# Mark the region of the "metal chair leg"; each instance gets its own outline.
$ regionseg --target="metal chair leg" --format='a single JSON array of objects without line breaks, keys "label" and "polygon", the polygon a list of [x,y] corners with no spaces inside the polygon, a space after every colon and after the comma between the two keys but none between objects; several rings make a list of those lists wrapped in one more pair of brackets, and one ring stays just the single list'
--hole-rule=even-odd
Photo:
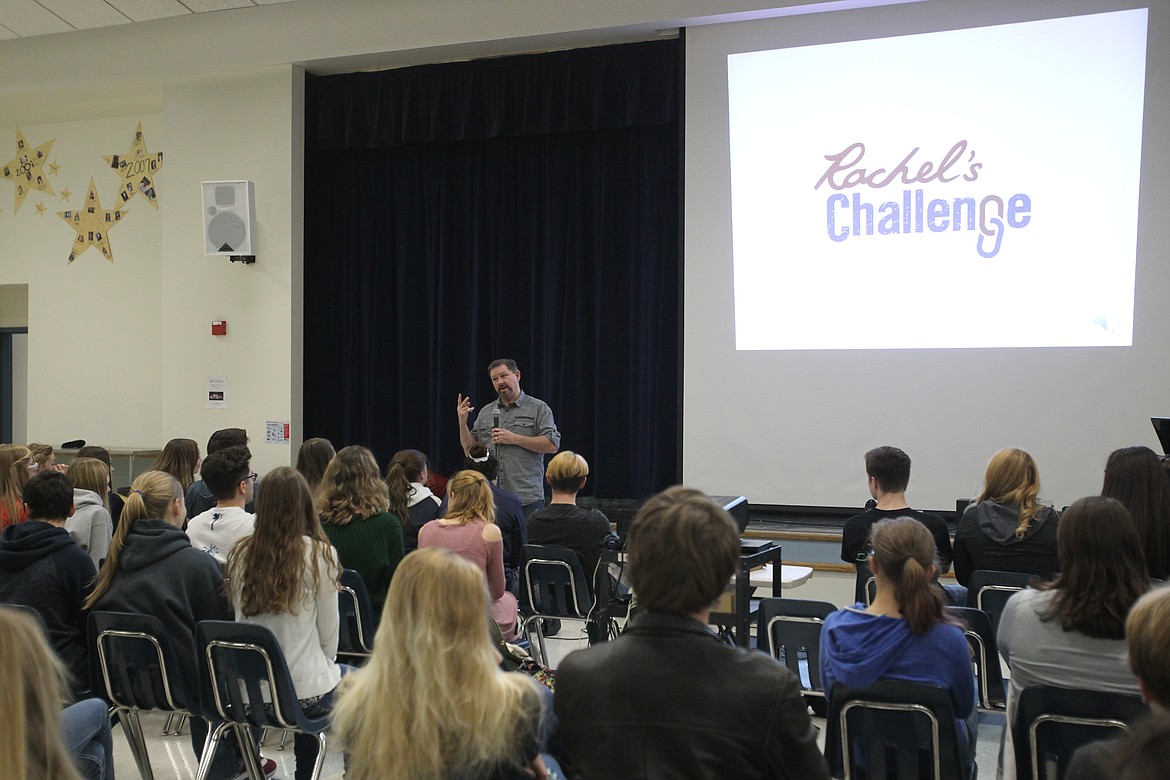
[{"label": "metal chair leg", "polygon": [[325,732],[314,735],[319,743],[319,749],[310,780],[319,780],[325,759],[326,753],[327,741]]},{"label": "metal chair leg", "polygon": [[265,780],[259,754],[259,747],[249,727],[245,725],[235,724],[234,729],[243,753],[243,759],[250,780]]},{"label": "metal chair leg", "polygon": [[162,729],[161,736],[167,736],[170,732],[173,722],[177,714],[172,712],[168,714],[165,722]]},{"label": "metal chair leg", "polygon": [[120,720],[140,776],[144,780],[154,780],[145,738],[137,711],[127,708],[119,708]]},{"label": "metal chair leg", "polygon": [[215,755],[224,732],[234,727],[229,722],[221,722],[210,732],[202,750],[196,780],[207,780]]},{"label": "metal chair leg", "polygon": [[281,738],[278,746],[278,750],[281,751],[285,750],[287,740],[289,735],[289,731],[281,731]]},{"label": "metal chair leg", "polygon": [[187,718],[186,714],[178,714],[175,719],[174,728],[172,734],[175,736],[181,736],[183,732],[183,729],[186,724]]}]

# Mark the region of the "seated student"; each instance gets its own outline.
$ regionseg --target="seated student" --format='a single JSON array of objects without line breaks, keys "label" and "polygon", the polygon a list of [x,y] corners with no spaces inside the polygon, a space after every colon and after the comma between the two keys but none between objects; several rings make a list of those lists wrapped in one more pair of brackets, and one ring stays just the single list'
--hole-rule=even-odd
[{"label": "seated student", "polygon": [[[1125,630],[1129,666],[1136,677],[1144,700],[1151,708],[1152,718],[1164,724],[1170,724],[1170,586],[1161,586],[1143,595],[1134,605],[1125,621]],[[1120,775],[1116,765],[1124,755],[1137,752],[1134,748],[1137,739],[1124,737],[1090,743],[1077,751],[1068,768],[1065,780],[1112,780]],[[1163,774],[1154,776],[1163,777],[1170,763],[1162,763],[1161,768]]]},{"label": "seated student", "polygon": [[61,710],[61,703],[65,697],[65,670],[45,643],[41,631],[33,617],[0,607],[0,656],[6,660],[0,668],[0,728],[0,757],[7,780],[114,780],[113,751],[107,706],[101,699],[87,699]]},{"label": "seated student", "polygon": [[[135,478],[119,527],[85,608],[92,610],[117,611],[152,615],[160,620],[173,645],[188,693],[196,697],[200,690],[195,652],[195,625],[202,620],[232,620],[233,614],[225,593],[220,565],[210,556],[194,548],[181,527],[186,516],[182,487],[171,475],[150,470]],[[219,749],[209,775],[214,780],[238,777],[244,765],[235,740],[228,740],[229,750]],[[201,755],[208,732],[208,722],[202,718],[190,718],[190,738],[196,757]],[[277,764],[270,759],[261,759],[266,776],[274,772]]]},{"label": "seated student", "polygon": [[23,504],[28,520],[5,528],[0,536],[0,602],[31,607],[43,617],[51,644],[70,674],[70,684],[76,695],[89,690],[88,644],[84,603],[92,591],[96,570],[91,558],[73,540],[64,526],[74,509],[74,490],[65,474],[50,470],[36,474],[24,487]]},{"label": "seated student", "polygon": [[677,485],[649,499],[635,517],[627,542],[629,576],[642,609],[618,639],[568,654],[558,669],[554,705],[572,766],[587,778],[786,778],[804,780],[828,779],[828,770],[794,675],[765,653],[726,646],[707,626],[711,606],[723,593],[740,559],[740,537],[728,513],[698,491]]},{"label": "seated student", "polygon": [[1170,485],[1158,456],[1146,446],[1136,446],[1116,450],[1108,456],[1101,495],[1117,499],[1127,508],[1134,522],[1143,550],[1149,575],[1153,578],[1165,580],[1170,576]]},{"label": "seated student", "polygon": [[[905,452],[895,447],[883,446],[865,452],[865,464],[870,495],[876,503],[873,508],[850,518],[845,522],[842,534],[841,559],[859,568],[867,567],[870,532],[873,525],[881,520],[908,516],[920,522],[930,531],[935,543],[939,574],[945,574],[950,569],[952,558],[952,546],[947,525],[939,516],[911,509],[906,501],[905,492],[910,478],[911,460]],[[865,599],[861,592],[854,595],[857,602]]]},{"label": "seated student", "polygon": [[[519,579],[518,572],[523,560],[523,546],[528,543],[527,522],[520,500],[516,495],[496,485],[500,463],[484,444],[474,443],[468,448],[463,469],[480,472],[489,483],[495,510],[495,523],[502,535],[505,581],[507,589],[514,594],[519,594]],[[438,512],[441,518],[447,513],[447,497],[445,496]]]},{"label": "seated student", "polygon": [[982,491],[973,503],[967,507],[959,523],[953,545],[955,575],[960,584],[966,586],[973,570],[992,570],[1029,573],[1046,580],[1055,576],[1060,568],[1057,552],[1057,532],[1059,516],[1052,507],[1042,504],[1038,499],[1040,485],[1037,466],[1030,454],[1014,447],[997,451],[988,463]]},{"label": "seated student", "polygon": [[[1113,499],[1095,496],[1079,499],[1067,509],[1060,521],[1059,550],[1061,572],[1057,580],[1018,592],[1007,601],[997,631],[999,649],[1011,670],[1007,701],[1007,721],[1011,724],[1022,689],[1041,685],[1139,695],[1139,683],[1126,664],[1125,619],[1131,607],[1150,585],[1135,528],[1125,507]],[[1001,759],[1004,778],[1016,777],[1011,729],[1005,729]]]},{"label": "seated student", "polygon": [[96,568],[106,556],[113,531],[112,518],[108,510],[109,472],[105,464],[95,458],[76,458],[69,468],[68,477],[74,489],[73,503],[76,511],[66,521],[65,528],[76,543],[89,554]]},{"label": "seated student", "polygon": [[247,447],[233,446],[211,453],[203,462],[201,470],[202,484],[211,490],[216,500],[215,506],[189,519],[187,530],[192,546],[209,554],[221,564],[225,563],[233,544],[254,531],[254,515],[244,509],[252,500],[256,474],[251,471],[250,453]]},{"label": "seated student", "polygon": [[514,780],[549,777],[540,753],[543,713],[542,696],[535,681],[523,674],[501,672],[488,630],[488,597],[485,579],[479,568],[447,549],[421,549],[405,558],[394,578],[367,665],[342,679],[332,726],[348,755],[346,777],[350,780],[473,778],[487,780]]},{"label": "seated student", "polygon": [[528,543],[561,547],[573,550],[580,557],[589,585],[592,590],[602,552],[617,540],[607,517],[597,509],[583,509],[575,505],[577,494],[585,485],[589,470],[588,464],[582,455],[564,449],[550,460],[546,469],[546,480],[553,491],[549,505],[533,513],[528,523]]},{"label": "seated student", "polygon": [[110,479],[107,497],[108,509],[111,516],[112,528],[116,530],[124,504],[124,497],[117,492],[115,482],[115,469],[107,448],[95,445],[86,445],[78,450],[76,458],[95,458],[105,464],[109,472]]},{"label": "seated student", "polygon": [[484,572],[492,599],[491,613],[506,641],[515,641],[518,618],[516,596],[505,587],[502,538],[500,529],[494,525],[493,494],[485,477],[477,471],[465,470],[456,474],[448,483],[449,510],[444,516],[426,524],[419,532],[419,549],[430,547],[441,547],[454,551],[473,563]]},{"label": "seated student", "polygon": [[[192,483],[185,491],[184,495],[189,519],[214,507],[216,500],[209,486],[200,480]],[[206,450],[207,455],[234,446],[241,446],[246,448],[249,442],[246,430],[241,428],[226,428],[215,431],[208,440]],[[258,479],[253,488],[253,496],[243,509],[250,514],[254,511],[253,502],[261,487]]]},{"label": "seated student", "polygon": [[178,438],[169,440],[150,470],[155,470],[167,473],[176,478],[185,492],[194,484],[196,475],[200,470],[202,460],[197,442],[187,438]]},{"label": "seated student", "polygon": [[352,445],[340,450],[327,467],[315,497],[315,505],[326,535],[337,551],[342,567],[357,571],[368,590],[375,619],[380,615],[393,575],[403,556],[403,523],[390,511],[387,487],[380,477],[378,465],[371,451],[362,446]]},{"label": "seated student", "polygon": [[860,603],[827,616],[821,638],[821,680],[829,698],[836,683],[855,688],[867,688],[882,678],[933,685],[949,691],[968,776],[973,772],[977,734],[976,691],[969,647],[962,629],[947,620],[943,592],[933,585],[935,542],[925,526],[910,517],[878,521],[871,533],[873,552],[868,562],[877,584],[876,597],[868,607]]},{"label": "seated student", "polygon": [[311,493],[315,492],[320,483],[328,464],[335,457],[336,452],[331,442],[327,439],[318,437],[304,441],[299,449],[295,469],[305,477]]},{"label": "seated student", "polygon": [[391,510],[405,522],[404,535],[405,552],[413,551],[418,545],[418,531],[424,525],[439,516],[440,500],[426,485],[429,469],[426,455],[416,449],[400,450],[392,457],[385,476],[389,497]]},{"label": "seated student", "polygon": [[[294,468],[280,467],[268,473],[262,498],[258,501],[254,532],[232,547],[225,570],[238,621],[264,626],[272,631],[286,658],[297,699],[308,717],[322,717],[332,711],[334,691],[342,675],[336,660],[339,627],[338,580],[341,571],[336,552],[322,531],[306,481]],[[319,752],[319,742],[312,734],[294,734],[295,780],[309,779]]]},{"label": "seated student", "polygon": [[23,487],[30,477],[29,469],[32,465],[30,450],[22,444],[0,444],[0,528],[25,520],[21,499]]}]

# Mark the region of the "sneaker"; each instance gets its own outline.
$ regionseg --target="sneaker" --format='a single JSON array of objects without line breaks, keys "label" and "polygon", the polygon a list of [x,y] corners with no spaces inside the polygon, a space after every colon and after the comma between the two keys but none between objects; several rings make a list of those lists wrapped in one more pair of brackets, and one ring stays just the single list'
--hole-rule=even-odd
[{"label": "sneaker", "polygon": [[[273,776],[278,768],[278,764],[275,760],[261,756],[260,761],[264,778],[269,778]],[[232,776],[231,780],[248,780],[249,776],[246,768],[242,764],[236,774]]]}]

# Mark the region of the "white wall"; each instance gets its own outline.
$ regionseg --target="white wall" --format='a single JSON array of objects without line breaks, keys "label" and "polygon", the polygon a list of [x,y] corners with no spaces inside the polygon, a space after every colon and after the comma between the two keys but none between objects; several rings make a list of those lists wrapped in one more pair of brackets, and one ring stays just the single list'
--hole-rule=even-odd
[{"label": "white wall", "polygon": [[[300,335],[293,333],[294,316],[299,321],[303,72],[291,65],[228,76],[176,81],[167,84],[160,101],[143,103],[151,109],[117,117],[19,125],[30,145],[56,138],[48,158],[61,168],[50,180],[58,195],[30,195],[17,213],[13,208],[13,188],[0,189],[0,283],[29,284],[27,437],[57,443],[77,437],[112,447],[156,447],[177,436],[204,442],[217,427],[247,427],[252,437],[255,466],[262,470],[290,462],[289,445],[264,445],[264,421],[292,421],[293,395],[299,396]],[[163,151],[165,164],[156,178],[159,208],[133,198],[122,222],[109,232],[113,263],[91,248],[67,264],[74,231],[53,212],[81,205],[92,176],[104,208],[114,208],[118,181],[101,156],[126,152],[137,123],[141,121],[149,152]],[[250,179],[256,183],[258,262],[249,267],[202,254],[201,180]],[[205,403],[206,375],[229,377],[229,408],[208,410]],[[209,335],[211,319],[229,320],[229,336],[218,338]],[[0,149],[15,142],[15,126],[0,127]],[[71,192],[68,202],[61,200],[61,189]]]},{"label": "white wall", "polygon": [[[164,90],[164,118],[172,152],[165,158],[169,200],[162,222],[164,239],[159,307],[167,336],[159,382],[162,439],[187,436],[203,443],[216,428],[243,427],[250,431],[253,466],[262,471],[290,462],[290,444],[265,444],[265,421],[293,421],[293,396],[300,397],[300,271],[302,120],[303,71],[287,66],[233,76],[204,78],[173,83]],[[255,185],[257,263],[251,266],[203,254],[201,180],[252,180]],[[206,409],[206,376],[228,377],[228,409]],[[212,320],[227,320],[227,336],[211,336]],[[299,406],[294,428],[299,433]]]}]

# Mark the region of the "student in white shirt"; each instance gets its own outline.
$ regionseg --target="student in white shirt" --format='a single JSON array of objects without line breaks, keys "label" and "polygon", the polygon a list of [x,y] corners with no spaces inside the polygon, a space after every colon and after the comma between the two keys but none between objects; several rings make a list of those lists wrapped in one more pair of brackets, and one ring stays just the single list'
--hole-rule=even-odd
[{"label": "student in white shirt", "polygon": [[210,454],[204,460],[200,472],[203,482],[211,491],[217,502],[213,508],[193,517],[189,522],[187,530],[192,546],[213,556],[220,564],[224,564],[233,544],[254,531],[254,515],[246,511],[244,506],[252,500],[256,474],[250,470],[250,450],[245,446],[232,446]]}]

